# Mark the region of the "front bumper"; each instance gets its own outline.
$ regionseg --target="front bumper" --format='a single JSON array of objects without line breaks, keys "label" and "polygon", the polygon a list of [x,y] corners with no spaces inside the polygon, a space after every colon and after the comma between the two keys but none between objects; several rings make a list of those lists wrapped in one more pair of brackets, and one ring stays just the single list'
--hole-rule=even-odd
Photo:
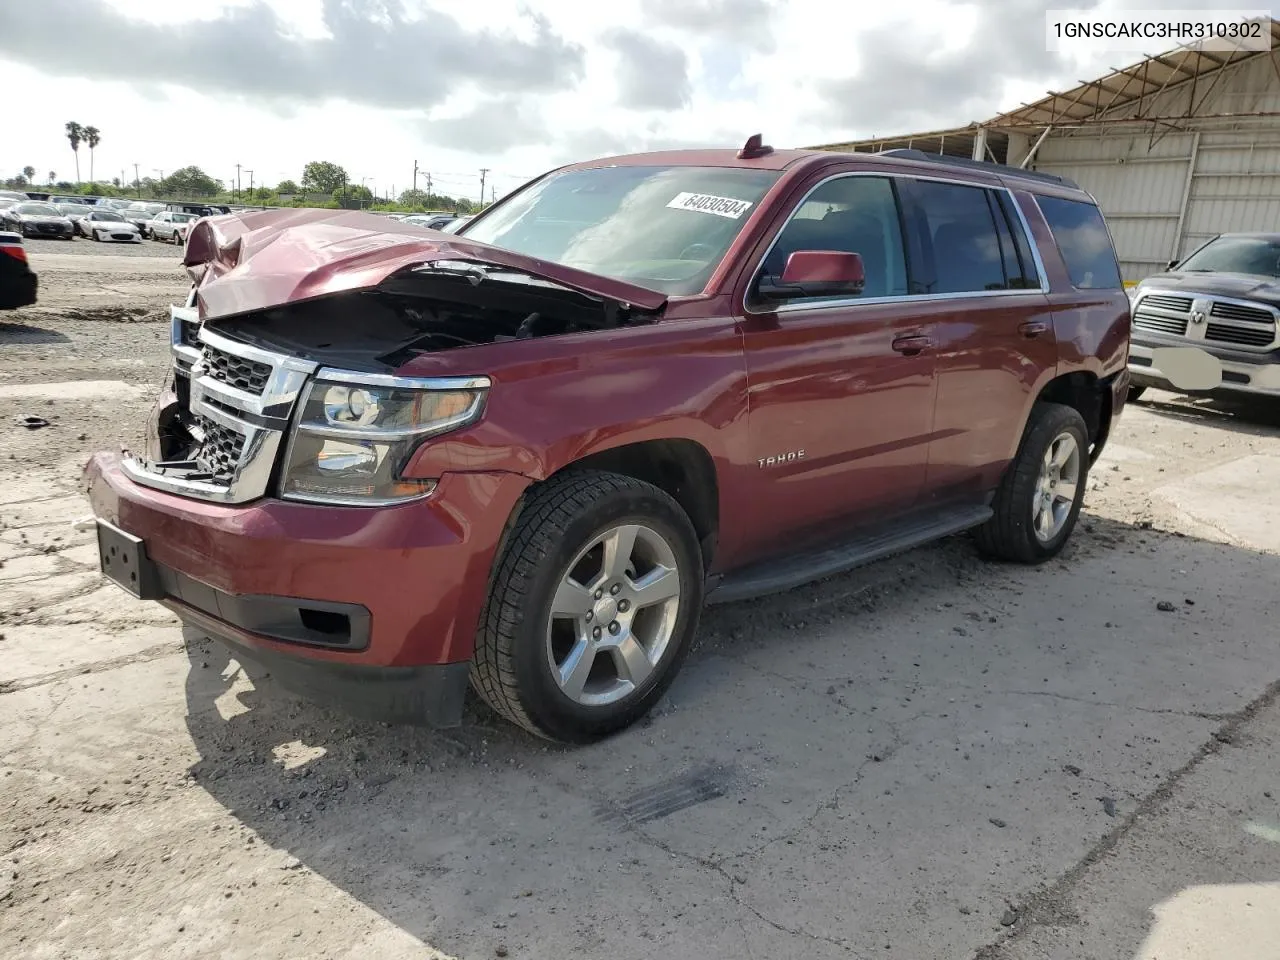
[{"label": "front bumper", "polygon": [[191,499],[137,485],[124,474],[118,454],[98,453],[86,465],[85,482],[95,517],[143,541],[146,557],[159,568],[157,597],[184,621],[270,668],[282,685],[303,695],[336,702],[350,712],[401,722],[446,723],[459,707],[480,614],[487,596],[490,573],[503,528],[529,481],[520,475],[501,473],[445,473],[432,497],[392,507],[364,508],[313,505],[265,498],[238,506]]},{"label": "front bumper", "polygon": [[[1130,345],[1129,370],[1133,385],[1148,386],[1184,393],[1234,393],[1276,397],[1280,397],[1280,351],[1265,353],[1255,353],[1212,347],[1200,342],[1190,344],[1184,340],[1161,340],[1154,338],[1134,338]],[[1153,355],[1156,350],[1172,347],[1185,348],[1190,346],[1202,350],[1217,359],[1221,367],[1221,383],[1206,391],[1188,391],[1174,384],[1165,373],[1154,364]]]},{"label": "front bumper", "polygon": [[22,224],[20,229],[23,236],[30,238],[49,238],[53,239],[64,238],[73,238],[76,232],[74,225],[48,224],[28,224]]}]

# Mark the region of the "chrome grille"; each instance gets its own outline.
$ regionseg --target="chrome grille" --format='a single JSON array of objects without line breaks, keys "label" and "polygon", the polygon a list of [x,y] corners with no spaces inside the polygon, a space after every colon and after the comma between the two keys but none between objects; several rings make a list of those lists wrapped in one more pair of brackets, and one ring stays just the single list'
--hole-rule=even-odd
[{"label": "chrome grille", "polygon": [[1186,296],[1157,291],[1141,294],[1133,311],[1132,324],[1134,331],[1146,331],[1196,342],[1203,342],[1241,347],[1247,350],[1268,350],[1277,343],[1277,333],[1280,328],[1280,309],[1252,302],[1198,295]]},{"label": "chrome grille", "polygon": [[182,344],[188,346],[199,349],[199,336],[200,322],[198,317],[191,317],[183,317],[180,321],[179,337]]},{"label": "chrome grille", "polygon": [[1148,312],[1140,307],[1133,315],[1133,327],[1166,334],[1185,335],[1188,321],[1186,317],[1178,318]]},{"label": "chrome grille", "polygon": [[1205,339],[1211,341],[1258,347],[1265,347],[1270,345],[1275,338],[1275,330],[1254,329],[1231,325],[1209,322],[1206,327]]},{"label": "chrome grille", "polygon": [[245,435],[235,430],[202,416],[195,416],[195,422],[203,438],[196,459],[199,469],[221,482],[229,482],[240,463],[246,440]]},{"label": "chrome grille", "polygon": [[190,462],[158,464],[129,457],[122,462],[123,469],[139,484],[185,496],[225,503],[240,504],[267,495],[275,461],[284,446],[284,437],[298,396],[317,364],[228,339],[200,324],[192,297],[186,306],[172,308],[171,345],[177,378],[189,381],[189,393],[182,416],[189,425],[196,449]]},{"label": "chrome grille", "polygon": [[273,369],[270,364],[255,361],[212,346],[206,343],[202,351],[202,358],[206,374],[215,380],[256,395],[262,395]]},{"label": "chrome grille", "polygon": [[1189,312],[1192,304],[1192,298],[1156,294],[1158,295],[1147,295],[1142,298],[1142,304],[1145,306],[1183,312]]},{"label": "chrome grille", "polygon": [[1261,308],[1223,301],[1215,301],[1210,312],[1211,317],[1256,323],[1269,324],[1274,330],[1274,317],[1268,310]]}]

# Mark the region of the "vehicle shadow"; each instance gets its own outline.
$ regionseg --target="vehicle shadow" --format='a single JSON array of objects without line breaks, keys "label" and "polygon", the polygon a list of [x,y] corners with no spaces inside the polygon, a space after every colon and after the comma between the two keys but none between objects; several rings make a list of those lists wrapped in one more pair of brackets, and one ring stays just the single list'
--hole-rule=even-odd
[{"label": "vehicle shadow", "polygon": [[1250,435],[1275,435],[1280,429],[1280,400],[1265,397],[1181,395],[1164,393],[1154,394],[1149,392],[1140,399],[1133,402],[1134,406],[1164,418],[1198,424],[1211,424],[1216,427]]},{"label": "vehicle shadow", "polygon": [[998,938],[1002,915],[1083,858],[1265,687],[1277,672],[1268,618],[1280,557],[1089,517],[1061,559],[1033,568],[983,563],[963,536],[777,597],[708,609],[686,668],[651,717],[604,743],[572,749],[537,740],[470,703],[464,727],[442,731],[364,723],[286,695],[260,670],[239,667],[221,645],[186,631],[188,729],[200,759],[190,771],[203,790],[270,845],[412,936],[451,955],[528,957],[779,956],[835,957],[891,942],[898,956],[969,955]]},{"label": "vehicle shadow", "polygon": [[70,338],[61,332],[20,322],[11,321],[0,318],[0,343],[17,345],[22,344],[38,345],[47,344],[58,344],[70,342]]}]

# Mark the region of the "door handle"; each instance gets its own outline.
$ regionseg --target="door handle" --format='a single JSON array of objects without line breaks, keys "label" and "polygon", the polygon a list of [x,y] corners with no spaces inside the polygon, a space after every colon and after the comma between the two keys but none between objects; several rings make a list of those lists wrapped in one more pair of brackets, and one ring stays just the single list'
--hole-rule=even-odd
[{"label": "door handle", "polygon": [[914,356],[933,345],[933,341],[930,337],[918,335],[896,337],[892,342],[892,350],[907,356]]},{"label": "door handle", "polygon": [[1019,324],[1019,332],[1026,338],[1033,339],[1049,331],[1050,326],[1047,321],[1027,321]]}]

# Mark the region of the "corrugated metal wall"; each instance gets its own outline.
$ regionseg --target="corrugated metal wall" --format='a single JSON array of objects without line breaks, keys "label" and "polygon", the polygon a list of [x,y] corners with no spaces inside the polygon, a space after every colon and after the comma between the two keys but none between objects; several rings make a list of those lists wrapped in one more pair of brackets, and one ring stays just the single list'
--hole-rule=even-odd
[{"label": "corrugated metal wall", "polygon": [[[1205,89],[1211,81],[1201,80],[1195,101],[1199,120],[1183,121],[1186,132],[1156,133],[1161,138],[1153,144],[1151,123],[1138,128],[1125,124],[1047,137],[1033,163],[1036,169],[1070,177],[1096,196],[1113,233],[1126,281],[1135,281],[1163,268],[1169,259],[1183,255],[1218,232],[1259,230],[1280,231],[1280,117],[1235,122],[1230,130],[1222,119],[1207,120],[1205,114],[1280,111],[1280,79],[1270,59],[1264,56],[1228,70],[1210,92]],[[1186,84],[1165,93],[1147,115],[1172,116],[1185,113],[1192,89]]]}]

